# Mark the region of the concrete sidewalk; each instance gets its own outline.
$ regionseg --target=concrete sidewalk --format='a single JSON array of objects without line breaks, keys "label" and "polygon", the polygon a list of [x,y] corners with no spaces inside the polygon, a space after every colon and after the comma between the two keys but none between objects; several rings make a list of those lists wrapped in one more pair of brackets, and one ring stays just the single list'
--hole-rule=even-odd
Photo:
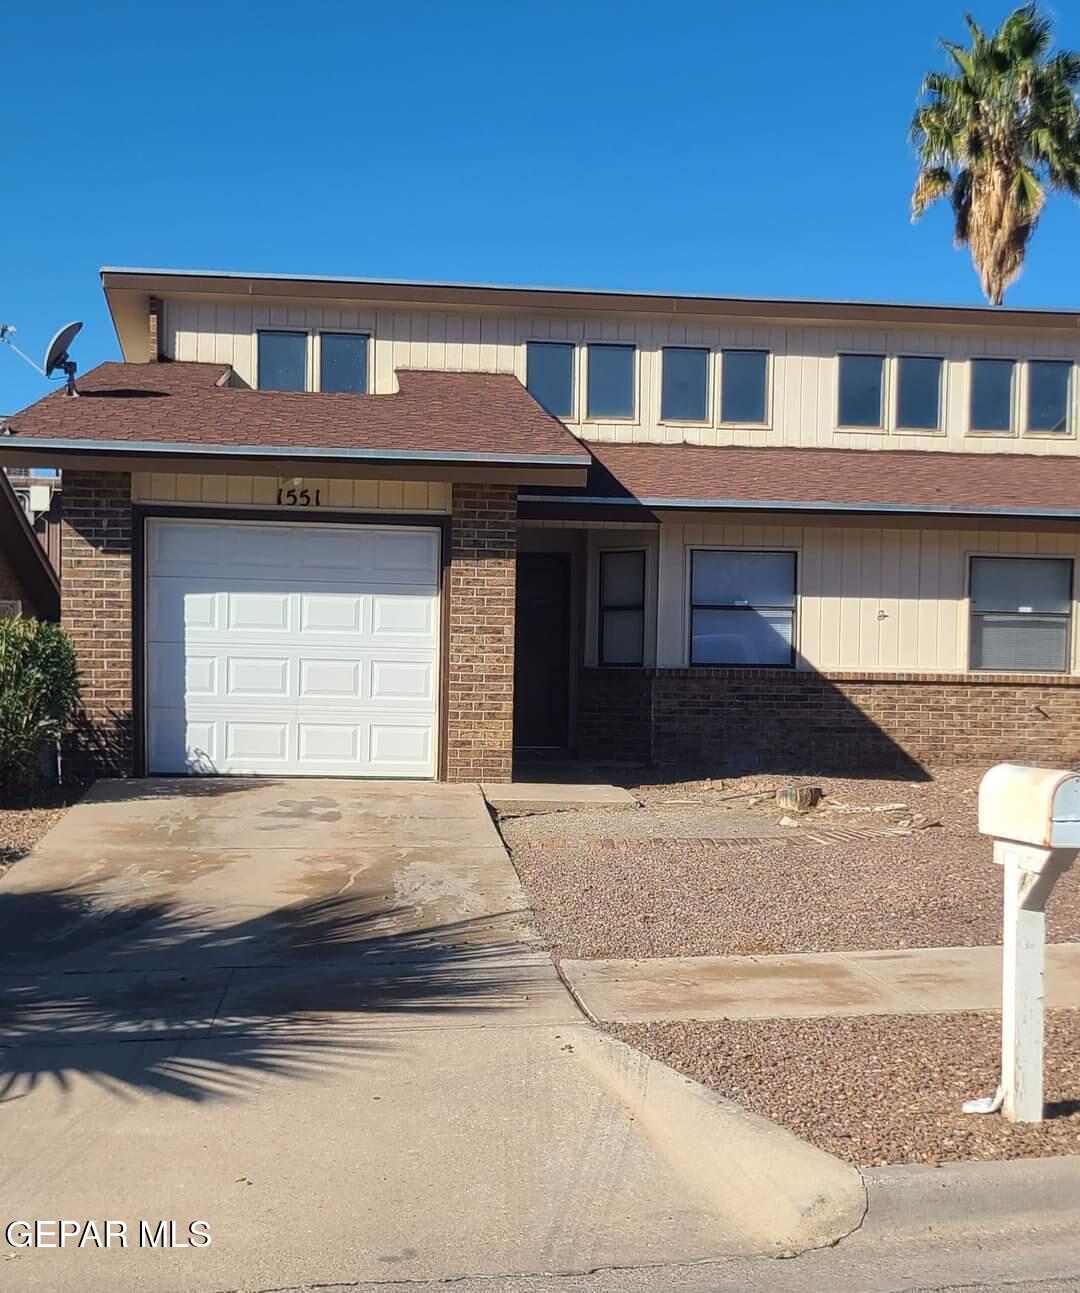
[{"label": "concrete sidewalk", "polygon": [[[1001,947],[906,949],[764,956],[659,958],[632,960],[562,960],[560,970],[582,1006],[595,1020],[632,1023],[666,1020],[754,1019],[955,1012],[1001,1008]],[[1080,944],[1054,944],[1047,948],[1046,1005],[1053,1007],[1080,1007]]]}]

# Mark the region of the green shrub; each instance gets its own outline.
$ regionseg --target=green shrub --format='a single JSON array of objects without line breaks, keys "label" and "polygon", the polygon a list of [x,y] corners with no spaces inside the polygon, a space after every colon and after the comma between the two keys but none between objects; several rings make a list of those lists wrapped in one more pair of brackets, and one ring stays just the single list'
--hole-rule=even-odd
[{"label": "green shrub", "polygon": [[49,744],[57,740],[70,719],[78,695],[76,657],[70,639],[57,624],[18,617],[0,620],[0,788],[9,791],[34,780],[40,772],[42,755]]}]

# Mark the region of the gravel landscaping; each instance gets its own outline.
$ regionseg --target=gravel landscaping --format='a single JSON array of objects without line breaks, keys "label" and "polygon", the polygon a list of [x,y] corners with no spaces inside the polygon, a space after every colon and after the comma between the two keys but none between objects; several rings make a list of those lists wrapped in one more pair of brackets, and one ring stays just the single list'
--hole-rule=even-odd
[{"label": "gravel landscaping", "polygon": [[963,1100],[993,1093],[999,1072],[1000,1017],[988,1014],[673,1023],[608,1026],[615,1035],[753,1111],[782,1124],[819,1147],[862,1166],[1032,1157],[1080,1153],[1080,1009],[1047,1012],[1046,1067],[1047,1121],[1033,1125],[1011,1124],[998,1115],[964,1115],[959,1109]]},{"label": "gravel landscaping", "polygon": [[73,801],[71,792],[53,788],[36,792],[24,802],[8,802],[0,805],[0,875],[12,864],[27,854],[34,846],[60,819]]},{"label": "gravel landscaping", "polygon": [[[723,783],[692,781],[633,787],[644,807],[618,812],[561,812],[504,820],[499,824],[534,907],[539,927],[557,957],[600,958],[779,953],[932,946],[997,945],[1001,936],[1001,876],[990,860],[990,842],[975,833],[977,770],[947,770],[924,782],[813,778],[826,791],[820,807],[796,819],[798,826],[780,826],[782,811],[770,800],[753,803],[754,794],[784,783],[779,778],[743,778]],[[1048,906],[1048,937],[1053,941],[1080,941],[1080,867],[1061,879]]]}]

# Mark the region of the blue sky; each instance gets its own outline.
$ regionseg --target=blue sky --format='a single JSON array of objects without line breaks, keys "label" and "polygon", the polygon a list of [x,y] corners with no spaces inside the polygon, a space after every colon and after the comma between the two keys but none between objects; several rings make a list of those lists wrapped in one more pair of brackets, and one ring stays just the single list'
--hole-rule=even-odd
[{"label": "blue sky", "polygon": [[[677,3],[463,0],[459,4],[261,3],[57,3],[7,6],[2,21],[0,320],[18,325],[17,342],[37,357],[55,328],[72,317],[87,320],[76,354],[83,369],[117,354],[96,273],[101,265],[163,266],[757,295],[972,302],[981,300],[967,254],[954,251],[945,208],[912,227],[907,214],[913,163],[905,135],[922,73],[940,64],[937,35],[963,36],[963,1],[911,0],[899,9],[864,0]],[[1010,305],[1080,308],[1080,204],[1058,200],[1047,212]],[[44,383],[12,354],[0,353],[0,413],[38,398]],[[1054,4],[1059,43],[1080,48],[1080,5]],[[994,27],[1011,5],[976,3],[976,19]]]}]

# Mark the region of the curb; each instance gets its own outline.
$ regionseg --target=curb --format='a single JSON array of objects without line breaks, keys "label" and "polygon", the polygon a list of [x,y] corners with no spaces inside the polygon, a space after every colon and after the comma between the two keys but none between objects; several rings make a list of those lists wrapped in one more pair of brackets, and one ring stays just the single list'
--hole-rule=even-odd
[{"label": "curb", "polygon": [[927,1234],[947,1229],[986,1228],[990,1223],[1044,1225],[1068,1222],[1080,1229],[1080,1155],[1003,1161],[957,1163],[940,1166],[912,1165],[866,1169],[862,1173],[867,1195],[867,1214],[861,1233],[873,1236]]},{"label": "curb", "polygon": [[662,1063],[596,1029],[586,1029],[575,1043],[577,1053],[634,1118],[643,1134],[701,1198],[733,1225],[741,1237],[738,1252],[785,1256],[834,1244],[860,1227],[866,1213],[866,1188],[860,1173],[849,1164],[813,1146],[782,1127],[748,1111]]}]

